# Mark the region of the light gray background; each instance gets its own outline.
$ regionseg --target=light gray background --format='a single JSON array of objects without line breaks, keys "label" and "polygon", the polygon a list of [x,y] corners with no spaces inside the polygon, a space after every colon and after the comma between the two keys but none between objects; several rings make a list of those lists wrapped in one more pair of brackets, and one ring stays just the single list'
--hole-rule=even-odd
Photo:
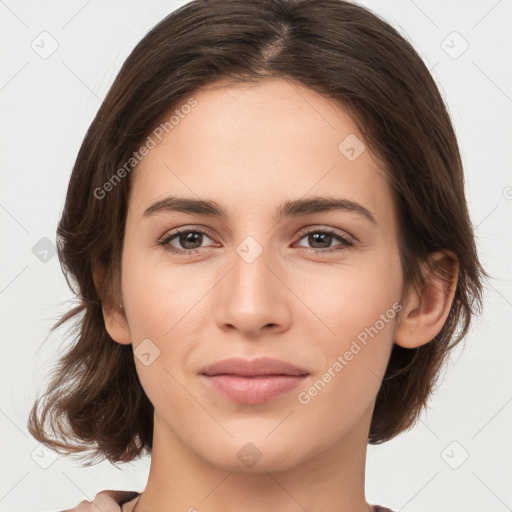
[{"label": "light gray background", "polygon": [[[74,506],[103,489],[143,490],[150,461],[144,460],[116,469],[106,463],[87,468],[68,458],[54,458],[41,449],[25,428],[27,414],[38,389],[59,353],[60,336],[53,336],[42,346],[52,324],[69,305],[70,296],[56,256],[45,254],[44,236],[54,243],[56,227],[63,204],[71,169],[84,134],[124,59],[149,29],[183,2],[147,1],[52,0],[47,2],[0,0],[1,67],[0,74],[0,161],[2,184],[0,191],[1,258],[0,289],[1,326],[0,389],[0,510],[18,512],[59,510]],[[467,195],[483,264],[494,278],[486,285],[485,310],[462,346],[453,355],[430,407],[414,430],[378,447],[368,447],[367,499],[405,512],[512,511],[512,450],[510,442],[512,406],[510,318],[512,314],[511,260],[512,178],[511,168],[512,126],[512,79],[510,50],[512,46],[512,4],[510,0],[451,1],[373,0],[360,2],[379,13],[406,35],[427,62],[448,104],[459,139],[465,168]],[[53,44],[59,47],[48,56]]]}]

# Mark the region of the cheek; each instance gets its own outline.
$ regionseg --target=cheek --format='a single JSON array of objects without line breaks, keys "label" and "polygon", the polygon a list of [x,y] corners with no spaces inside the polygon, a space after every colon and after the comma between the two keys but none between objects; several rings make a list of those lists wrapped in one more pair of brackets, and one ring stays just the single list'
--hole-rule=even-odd
[{"label": "cheek", "polygon": [[294,291],[308,308],[312,321],[321,328],[325,335],[321,336],[326,340],[331,340],[333,345],[338,345],[356,337],[367,328],[378,322],[377,328],[382,331],[382,337],[390,337],[390,321],[382,325],[381,316],[387,314],[386,320],[393,319],[397,316],[393,304],[400,299],[401,281],[400,261],[394,254],[384,254],[380,257],[368,254],[338,266],[319,266],[313,271],[307,272],[303,271]]},{"label": "cheek", "polygon": [[[197,304],[204,293],[183,269],[171,265],[141,250],[134,249],[123,258],[123,294],[126,304],[127,317],[132,340],[137,371],[142,386],[147,396],[157,409],[176,410],[182,402],[190,406],[190,400],[179,384],[183,379],[182,363],[195,346],[188,341],[198,339],[196,331],[199,325]],[[142,353],[144,339],[144,352],[150,352],[149,365],[138,354]]]},{"label": "cheek", "polygon": [[337,316],[330,324],[336,335],[324,336],[323,343],[317,346],[317,360],[322,362],[308,386],[303,389],[298,397],[299,408],[308,419],[304,426],[311,436],[318,428],[326,431],[326,437],[340,435],[350,428],[353,422],[360,418],[371,408],[380,388],[393,344],[396,318],[401,306],[396,302],[393,303],[387,293],[375,294],[366,297],[365,303],[346,303],[345,307],[337,308]]},{"label": "cheek", "polygon": [[[398,257],[388,255],[378,258],[369,258],[358,265],[341,267],[335,272],[331,269],[325,276],[313,275],[302,281],[300,292],[321,323],[311,315],[318,333],[316,346],[310,348],[322,364],[316,377],[320,379],[315,388],[307,392],[306,401],[317,393],[323,395],[318,404],[329,402],[330,406],[340,403],[358,408],[369,405],[378,391],[393,345],[396,320],[401,307],[398,301],[400,297],[401,275]],[[311,324],[303,327],[312,336]]]},{"label": "cheek", "polygon": [[[123,259],[123,294],[126,304],[127,317],[135,355],[135,359],[141,383],[150,399],[157,404],[161,400],[168,401],[169,393],[179,395],[181,391],[177,382],[182,380],[184,373],[190,370],[186,364],[191,354],[204,337],[201,333],[205,323],[210,317],[212,305],[208,293],[212,286],[206,277],[194,270],[192,265],[179,266],[168,262],[162,254],[154,250],[150,253],[134,248]],[[143,349],[138,347],[143,340],[150,340],[154,345],[146,343],[150,350],[158,355],[150,365],[146,366],[136,356]]]},{"label": "cheek", "polygon": [[179,265],[171,265],[162,255],[159,250],[154,250],[150,253],[135,249],[125,256],[123,260],[123,295],[127,304],[128,318],[130,330],[135,337],[153,337],[157,340],[164,340],[172,336],[175,331],[184,330],[197,316],[194,305],[198,303],[207,291],[207,283],[195,278],[190,266],[181,269]]}]

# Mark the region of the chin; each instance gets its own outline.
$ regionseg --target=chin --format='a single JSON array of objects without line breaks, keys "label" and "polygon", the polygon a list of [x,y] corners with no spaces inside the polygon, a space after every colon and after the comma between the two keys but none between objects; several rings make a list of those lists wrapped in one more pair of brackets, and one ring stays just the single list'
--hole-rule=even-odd
[{"label": "chin", "polygon": [[[211,464],[226,471],[238,473],[263,473],[287,470],[299,464],[308,458],[304,444],[298,441],[290,443],[292,437],[286,436],[288,442],[277,436],[274,440],[265,439],[265,435],[257,436],[245,435],[242,439],[234,438],[224,443],[219,443],[216,449],[202,454]],[[297,445],[304,449],[304,453],[297,453]]]}]

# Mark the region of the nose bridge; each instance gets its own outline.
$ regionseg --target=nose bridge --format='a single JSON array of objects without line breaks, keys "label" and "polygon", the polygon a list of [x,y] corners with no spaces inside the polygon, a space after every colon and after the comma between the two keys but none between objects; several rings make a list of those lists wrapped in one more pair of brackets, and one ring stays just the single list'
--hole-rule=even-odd
[{"label": "nose bridge", "polygon": [[239,294],[239,299],[244,301],[259,300],[265,292],[269,292],[274,286],[271,282],[274,277],[269,268],[275,260],[272,256],[270,247],[270,243],[258,242],[254,236],[247,236],[235,249],[235,253],[233,256],[233,268],[230,285],[232,288],[232,293]]},{"label": "nose bridge", "polygon": [[273,256],[271,249],[272,244],[268,240],[264,247],[255,237],[247,236],[235,248],[230,264],[231,270],[224,280],[217,309],[218,314],[217,321],[220,325],[230,324],[245,332],[256,331],[269,324],[284,326],[287,318],[285,301],[283,299],[283,285],[275,275],[279,260]]}]

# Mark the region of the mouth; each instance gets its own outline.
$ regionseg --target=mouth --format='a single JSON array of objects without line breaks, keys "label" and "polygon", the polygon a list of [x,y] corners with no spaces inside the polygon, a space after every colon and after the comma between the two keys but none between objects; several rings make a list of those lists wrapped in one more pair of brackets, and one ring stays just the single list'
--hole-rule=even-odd
[{"label": "mouth", "polygon": [[233,375],[249,377],[256,377],[273,375],[274,376],[283,376],[281,375],[296,376],[306,375],[310,372],[302,368],[282,360],[265,357],[249,360],[238,357],[232,357],[208,365],[201,370],[200,373],[208,376],[223,375]]},{"label": "mouth", "polygon": [[253,360],[247,360],[240,358],[231,358],[211,364],[202,369],[200,374],[207,383],[209,387],[226,398],[239,403],[248,404],[259,404],[267,402],[280,396],[302,384],[309,373],[304,369],[286,362],[269,358],[261,358]]}]

